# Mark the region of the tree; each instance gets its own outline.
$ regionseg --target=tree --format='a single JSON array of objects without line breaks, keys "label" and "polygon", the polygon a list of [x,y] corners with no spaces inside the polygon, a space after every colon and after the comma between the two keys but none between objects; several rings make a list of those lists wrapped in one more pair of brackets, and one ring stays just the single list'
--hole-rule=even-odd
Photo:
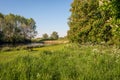
[{"label": "tree", "polygon": [[120,4],[119,0],[74,0],[72,4],[71,3],[71,8],[70,10],[72,14],[71,15],[69,19],[69,23],[70,30],[68,32],[68,37],[71,42],[84,43],[98,43],[98,44],[102,42],[116,44],[116,40],[118,41],[120,45],[120,38],[119,34],[120,30],[120,17],[119,19],[120,11]]},{"label": "tree", "polygon": [[44,34],[43,34],[42,38],[44,39],[48,39],[49,37],[47,33],[46,33]]},{"label": "tree", "polygon": [[118,0],[111,0],[110,4],[111,2],[111,8],[112,10],[111,11],[113,15],[116,19],[120,19],[120,1]]},{"label": "tree", "polygon": [[[102,5],[100,7],[101,12],[106,16],[103,17],[106,18],[108,18],[108,20],[106,20],[105,24],[109,25],[110,27],[111,25],[111,30],[112,38],[110,40],[112,41],[108,41],[113,44],[120,45],[120,34],[119,36],[120,28],[120,1],[118,0],[106,0],[108,1],[104,0],[102,1]],[[107,15],[105,15],[105,14],[106,11]]]},{"label": "tree", "polygon": [[[68,32],[68,37],[72,43],[73,42],[84,43],[92,40],[91,39],[89,36],[90,31],[93,29],[93,25],[92,25],[94,21],[97,21],[100,17],[101,19],[101,15],[98,9],[99,5],[99,4],[98,0],[97,1],[95,0],[74,0],[72,4],[71,3],[71,8],[70,10],[72,13],[69,19],[69,24],[68,22],[70,29]],[[94,32],[93,34],[90,35],[94,36]]]},{"label": "tree", "polygon": [[13,43],[24,42],[32,40],[30,39],[33,38],[35,36],[36,32],[35,28],[36,30],[36,27],[35,22],[32,18],[28,19],[24,17],[17,15],[12,14],[4,15],[0,13],[0,36],[3,36],[1,37],[0,38],[1,41],[2,39],[2,42]]},{"label": "tree", "polygon": [[4,16],[1,12],[0,14],[0,45],[3,41],[4,36],[3,32],[4,20]]},{"label": "tree", "polygon": [[57,32],[55,31],[53,32],[52,33],[50,38],[55,40],[59,38],[59,36]]}]

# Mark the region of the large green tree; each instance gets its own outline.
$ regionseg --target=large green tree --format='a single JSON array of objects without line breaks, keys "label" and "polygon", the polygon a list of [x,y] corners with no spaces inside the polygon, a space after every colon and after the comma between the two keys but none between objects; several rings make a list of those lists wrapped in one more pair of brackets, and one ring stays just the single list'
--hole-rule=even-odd
[{"label": "large green tree", "polygon": [[28,19],[22,16],[12,14],[4,15],[1,13],[0,14],[0,40],[1,42],[14,43],[23,42],[30,41],[32,37],[33,38],[35,36],[36,32],[36,29],[35,31],[36,27],[35,22],[32,18]]},{"label": "large green tree", "polygon": [[71,14],[69,21],[69,25],[70,29],[68,32],[68,38],[69,38],[71,42],[86,43],[88,42],[93,43],[99,43],[103,42],[108,43],[112,43],[117,42],[113,40],[115,39],[118,43],[120,40],[120,35],[118,34],[120,31],[119,27],[120,22],[119,18],[120,12],[120,4],[119,0],[74,0],[72,4],[71,5],[71,10],[70,8]]},{"label": "large green tree", "polygon": [[[110,26],[111,26],[111,30],[112,38],[110,39],[111,41],[110,42],[114,44],[118,44],[116,45],[120,44],[120,33],[119,35],[120,31],[120,1],[118,0],[102,0],[101,3],[102,1],[102,5],[100,7],[101,12],[105,15],[104,17],[106,18],[107,16],[108,20],[104,23],[107,24]],[[104,14],[107,13],[107,15]]]},{"label": "large green tree", "polygon": [[[101,17],[99,10],[98,11],[99,4],[98,0],[74,0],[72,4],[71,5],[71,10],[70,10],[72,14],[71,15],[69,22],[70,30],[68,31],[68,35],[69,39],[73,42],[77,42],[82,43],[87,42],[89,40],[88,37],[90,31],[92,30],[93,26],[90,24],[93,24],[93,22],[96,21],[96,23],[94,23],[95,24],[99,21],[97,21],[99,17],[100,19]],[[94,33],[90,34],[92,35],[96,34]]]}]

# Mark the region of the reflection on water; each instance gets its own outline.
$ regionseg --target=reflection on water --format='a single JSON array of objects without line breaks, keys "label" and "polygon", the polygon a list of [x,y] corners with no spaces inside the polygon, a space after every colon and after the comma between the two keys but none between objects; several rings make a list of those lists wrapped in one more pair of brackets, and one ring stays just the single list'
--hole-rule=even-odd
[{"label": "reflection on water", "polygon": [[29,47],[30,46],[36,47],[37,46],[44,46],[46,44],[42,43],[28,43],[30,44],[25,45]]},{"label": "reflection on water", "polygon": [[26,46],[28,47],[33,46],[31,47],[43,46],[46,44],[42,43],[29,43],[27,44],[6,44],[0,45],[0,47],[13,47],[22,46]]}]

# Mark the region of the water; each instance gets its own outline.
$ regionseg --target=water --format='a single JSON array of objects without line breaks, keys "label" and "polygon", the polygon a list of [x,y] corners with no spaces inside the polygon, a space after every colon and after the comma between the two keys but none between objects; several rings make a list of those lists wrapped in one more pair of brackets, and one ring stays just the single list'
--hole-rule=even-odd
[{"label": "water", "polygon": [[30,43],[25,46],[30,47],[35,47],[44,46],[46,44],[42,43]]},{"label": "water", "polygon": [[14,47],[21,46],[34,47],[40,47],[46,45],[43,43],[30,43],[26,44],[6,44],[0,45],[0,47]]}]

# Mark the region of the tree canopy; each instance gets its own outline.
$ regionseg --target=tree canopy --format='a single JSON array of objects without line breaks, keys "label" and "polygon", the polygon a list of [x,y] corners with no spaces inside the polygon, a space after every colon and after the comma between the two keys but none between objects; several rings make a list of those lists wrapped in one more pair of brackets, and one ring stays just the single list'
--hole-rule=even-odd
[{"label": "tree canopy", "polygon": [[36,30],[36,25],[34,24],[36,24],[34,20],[32,18],[28,19],[22,16],[11,14],[5,15],[1,13],[0,14],[0,43],[16,43],[30,41],[32,37],[33,38],[35,36],[36,32],[35,28]]},{"label": "tree canopy", "polygon": [[110,44],[119,44],[120,42],[120,33],[119,35],[120,29],[120,4],[119,0],[74,0],[72,4],[71,5],[71,10],[70,8],[71,14],[68,25],[69,23],[70,30],[68,32],[68,37],[71,42],[84,43],[99,43],[104,42]]},{"label": "tree canopy", "polygon": [[55,31],[53,31],[50,37],[50,39],[51,39],[55,40],[59,38],[59,36],[57,32]]},{"label": "tree canopy", "polygon": [[42,35],[42,38],[46,40],[50,38],[49,37],[47,33],[46,33]]}]

